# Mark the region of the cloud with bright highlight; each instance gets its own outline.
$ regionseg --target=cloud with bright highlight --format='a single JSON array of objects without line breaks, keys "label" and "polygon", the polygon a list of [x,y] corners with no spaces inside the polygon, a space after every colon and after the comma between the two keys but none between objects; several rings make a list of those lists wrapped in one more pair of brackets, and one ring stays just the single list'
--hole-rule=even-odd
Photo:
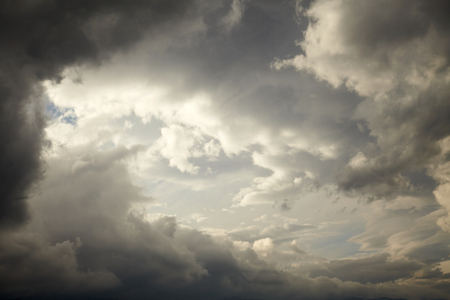
[{"label": "cloud with bright highlight", "polygon": [[450,41],[449,2],[440,0],[388,1],[325,0],[303,1],[238,0],[26,1],[0,2],[0,173],[0,299],[98,299],[243,300],[450,299]]}]

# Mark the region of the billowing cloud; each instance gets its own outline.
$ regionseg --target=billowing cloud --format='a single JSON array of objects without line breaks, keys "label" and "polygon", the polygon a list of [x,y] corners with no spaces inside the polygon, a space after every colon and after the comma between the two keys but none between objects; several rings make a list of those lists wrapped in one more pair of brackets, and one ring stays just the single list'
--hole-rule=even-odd
[{"label": "billowing cloud", "polygon": [[[225,240],[214,240],[208,235],[188,227],[180,226],[175,217],[162,215],[156,218],[149,218],[142,204],[154,201],[129,181],[125,161],[132,158],[139,149],[129,149],[91,150],[88,157],[86,147],[69,150],[57,147],[54,151],[62,153],[47,159],[49,170],[40,192],[31,199],[31,219],[27,226],[16,232],[2,233],[2,297],[34,298],[44,294],[46,298],[71,297],[105,297],[122,298],[131,295],[138,297],[158,296],[162,299],[219,298],[234,295],[262,298],[269,295],[283,299],[294,299],[299,292],[305,297],[316,299],[333,296],[344,297],[355,294],[370,297],[385,295],[414,295],[388,285],[363,286],[355,277],[344,275],[341,280],[317,276],[318,269],[313,278],[300,274],[295,275],[278,270],[270,263],[274,258],[277,262],[313,258],[323,263],[324,259],[314,258],[294,245],[289,252],[278,251],[271,237],[262,238],[255,241],[247,247],[237,247]],[[304,230],[308,226],[285,225],[287,231]],[[264,234],[282,229],[269,228],[261,232]],[[417,266],[413,264],[403,272],[414,270]],[[425,288],[424,293],[440,294]],[[391,276],[388,267],[385,276]]]},{"label": "billowing cloud", "polygon": [[177,2],[139,1],[129,6],[117,1],[103,1],[94,3],[87,1],[68,2],[40,1],[31,3],[6,1],[1,4],[1,20],[0,27],[4,29],[0,35],[1,45],[1,58],[4,63],[1,68],[1,125],[3,129],[0,137],[2,141],[0,149],[2,175],[1,186],[1,223],[13,225],[24,221],[27,216],[25,200],[32,184],[42,176],[41,161],[41,151],[46,143],[43,130],[46,123],[46,117],[43,111],[45,104],[40,82],[46,79],[60,82],[62,78],[62,71],[68,66],[84,63],[97,64],[117,49],[125,50],[132,44],[142,38],[148,28],[163,24],[185,15],[192,2],[187,1]]},{"label": "billowing cloud", "polygon": [[446,2],[402,2],[310,1],[286,2],[237,0],[199,1],[74,1],[2,2],[0,26],[11,29],[0,32],[1,76],[2,172],[0,212],[0,298],[41,299],[286,299],[370,299],[382,297],[412,299],[447,299],[450,274],[449,213],[448,110],[448,27]]},{"label": "billowing cloud", "polygon": [[290,66],[313,73],[319,80],[325,80],[335,87],[343,85],[367,99],[357,106],[353,117],[363,121],[372,136],[376,137],[376,143],[370,144],[359,152],[354,154],[348,165],[339,172],[337,181],[342,190],[356,190],[380,197],[407,190],[411,187],[411,181],[403,174],[408,171],[418,171],[427,166],[431,159],[441,152],[439,141],[448,136],[448,106],[446,100],[449,96],[448,89],[448,43],[446,38],[449,28],[444,12],[448,10],[448,4],[440,1],[432,2],[417,1],[413,3],[402,1],[394,3],[387,1],[361,3],[356,1],[315,1],[306,14],[312,21],[305,33],[305,40],[299,43],[305,53],[288,60],[273,62],[276,68]]}]

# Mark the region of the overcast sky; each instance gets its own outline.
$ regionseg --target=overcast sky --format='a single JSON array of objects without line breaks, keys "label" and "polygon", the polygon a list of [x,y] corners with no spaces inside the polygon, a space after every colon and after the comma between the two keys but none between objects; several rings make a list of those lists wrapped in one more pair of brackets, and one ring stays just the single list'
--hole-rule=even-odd
[{"label": "overcast sky", "polygon": [[157,0],[72,0],[0,1],[0,299],[199,299],[318,300],[360,298],[450,299],[450,1],[375,1]]}]

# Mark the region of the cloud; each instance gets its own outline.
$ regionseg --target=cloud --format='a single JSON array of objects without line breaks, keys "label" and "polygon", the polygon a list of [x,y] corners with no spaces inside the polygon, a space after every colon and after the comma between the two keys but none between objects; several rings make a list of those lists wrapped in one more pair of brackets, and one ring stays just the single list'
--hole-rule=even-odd
[{"label": "cloud", "polygon": [[[265,203],[273,203],[273,206],[283,211],[290,210],[305,192],[318,188],[321,184],[315,179],[315,175],[311,172],[322,174],[321,169],[333,165],[328,161],[322,161],[313,155],[304,151],[294,150],[292,154],[281,151],[273,154],[268,151],[262,153],[254,152],[252,156],[255,165],[262,167],[273,172],[270,176],[253,178],[253,184],[249,187],[244,188],[233,198],[237,206],[242,206]],[[324,174],[320,179],[326,182],[330,179]]]},{"label": "cloud", "polygon": [[2,227],[21,224],[27,217],[26,198],[33,183],[42,177],[41,151],[48,142],[44,138],[44,128],[47,122],[47,118],[44,113],[44,98],[40,84],[41,80],[61,81],[62,71],[68,66],[86,63],[98,65],[114,51],[127,49],[133,44],[142,38],[146,30],[183,16],[191,5],[190,1],[171,1],[162,3],[158,1],[139,1],[131,6],[119,1],[101,1],[94,3],[87,1],[66,2],[40,1],[31,3],[25,2],[21,3],[5,2],[1,3],[1,17],[0,28],[8,28],[0,34],[1,46],[0,56],[2,61],[0,95],[2,99],[0,120],[2,129],[0,138],[2,142],[0,148],[2,178],[1,183],[0,222]]},{"label": "cloud", "polygon": [[222,20],[223,25],[227,31],[229,31],[240,22],[245,9],[245,4],[244,0],[233,0],[232,4],[231,5],[231,9],[229,12]]},{"label": "cloud", "polygon": [[[445,19],[432,4],[362,4],[355,2],[314,2],[306,13],[311,19],[300,17],[300,2],[282,4],[268,1],[198,1],[74,2],[60,3],[45,1],[15,6],[8,1],[2,22],[15,29],[0,34],[5,44],[6,71],[21,75],[4,83],[11,93],[12,116],[18,126],[11,129],[12,141],[19,141],[23,147],[9,148],[4,159],[20,170],[13,199],[29,195],[29,219],[22,227],[0,232],[0,298],[49,299],[222,299],[228,297],[293,300],[361,297],[448,298],[448,276],[443,272],[442,259],[448,258],[448,223],[447,204],[448,164],[445,118],[447,70],[438,58],[447,56],[435,41],[445,33]],[[294,40],[301,38],[302,28],[307,30],[302,56],[272,64],[276,66],[292,65],[307,72],[277,71],[269,68],[274,57],[285,57],[299,52]],[[391,197],[391,202],[373,201],[369,206],[357,205],[354,197],[337,194],[336,188],[377,197]],[[420,191],[421,176],[431,176],[440,182],[435,194],[438,204],[430,194],[436,183]],[[20,218],[6,212],[4,220],[24,221],[24,199],[19,201]],[[396,25],[406,34],[383,33]],[[403,56],[420,57],[414,65],[403,61]],[[318,254],[325,253],[340,259],[330,260]],[[436,123],[431,117],[440,110]],[[394,198],[394,191],[405,194]]]},{"label": "cloud", "polygon": [[[29,234],[8,234],[2,233],[2,238],[1,249],[2,253],[0,278],[2,290],[1,296],[5,297],[16,294],[21,294],[24,296],[33,296],[51,293],[54,295],[81,293],[88,291],[96,291],[106,289],[113,289],[120,285],[120,280],[112,273],[106,270],[89,271],[83,272],[79,270],[80,266],[77,260],[77,251],[82,244],[79,238],[72,242],[67,240],[62,242],[51,245],[46,243],[35,235]],[[26,290],[26,295],[22,292]]]},{"label": "cloud", "polygon": [[448,233],[435,224],[441,217],[446,216],[446,211],[434,203],[425,206],[418,209],[411,207],[392,210],[392,203],[385,204],[381,200],[370,204],[374,212],[371,216],[367,218],[367,222],[365,231],[358,235],[351,237],[350,241],[361,245],[361,250],[370,251],[382,251],[390,254],[393,260],[414,260],[420,263],[429,265],[441,261],[442,257],[446,257],[450,254],[448,240]]},{"label": "cloud", "polygon": [[[145,219],[145,212],[139,208],[141,204],[151,202],[151,198],[143,195],[140,189],[130,182],[123,160],[135,154],[135,150],[122,148],[99,151],[79,147],[75,150],[63,151],[58,155],[46,161],[51,167],[41,187],[41,192],[30,199],[32,216],[30,223],[20,231],[2,235],[2,243],[2,296],[24,297],[28,293],[33,296],[45,293],[51,298],[62,294],[72,296],[114,289],[121,287],[126,289],[142,285],[143,276],[148,284],[173,285],[185,284],[207,274],[203,267],[196,262],[192,254],[183,247],[177,246],[173,240],[177,225],[174,217],[163,216],[149,223]],[[41,267],[47,263],[48,267]]]},{"label": "cloud", "polygon": [[388,260],[389,255],[385,253],[369,257],[350,260],[334,260],[322,265],[323,269],[317,268],[310,271],[311,277],[324,276],[332,278],[338,278],[345,281],[357,281],[363,283],[375,283],[393,281],[413,277],[416,272],[422,269],[425,266],[415,261],[402,260],[398,260],[390,262]]},{"label": "cloud", "polygon": [[[2,233],[1,244],[0,272],[2,297],[31,299],[42,297],[47,299],[70,298],[127,298],[131,295],[136,298],[157,297],[161,299],[219,299],[231,296],[262,299],[267,296],[282,299],[297,299],[299,294],[306,299],[342,298],[357,295],[364,297],[379,297],[383,296],[412,298],[427,295],[439,297],[444,294],[427,287],[405,289],[401,287],[383,283],[375,285],[359,283],[356,274],[344,267],[348,273],[342,272],[342,279],[328,278],[329,273],[312,278],[302,272],[299,266],[287,267],[292,262],[325,262],[322,258],[312,256],[294,245],[288,251],[277,249],[276,241],[269,237],[258,238],[251,244],[236,244],[226,239],[221,241],[199,231],[179,224],[174,216],[161,215],[151,218],[144,204],[151,203],[153,199],[144,195],[142,189],[132,183],[125,163],[143,149],[120,146],[107,148],[98,147],[105,142],[101,140],[93,144],[89,143],[69,148],[53,145],[47,159],[48,171],[39,191],[30,198],[31,221],[19,230]],[[289,233],[304,230],[312,227],[290,224],[296,220],[275,216],[282,221],[291,222],[280,227],[269,226],[262,232],[279,236],[285,231]],[[286,272],[277,268],[275,261],[284,266],[293,272]],[[330,270],[339,269],[339,264],[330,263]],[[406,263],[404,274],[410,275]],[[387,278],[392,278],[387,267]],[[375,273],[371,277],[383,276]]]},{"label": "cloud", "polygon": [[[163,180],[182,182],[196,190],[205,190],[211,183],[204,174],[219,174],[217,166],[224,170],[225,159],[235,162],[253,157],[252,171],[262,174],[242,180],[253,182],[240,190],[235,197],[236,205],[244,206],[259,203],[271,203],[285,199],[295,203],[315,179],[322,184],[334,182],[334,173],[329,171],[342,154],[347,143],[357,143],[366,136],[358,130],[356,122],[345,123],[356,103],[355,97],[341,91],[327,91],[310,76],[301,85],[293,74],[281,74],[270,69],[273,53],[295,50],[295,44],[286,41],[281,35],[292,41],[301,33],[293,17],[295,13],[291,5],[281,6],[268,2],[248,2],[240,24],[227,34],[217,27],[229,6],[225,5],[202,11],[203,15],[184,23],[183,29],[164,35],[155,33],[139,45],[143,48],[126,56],[114,56],[112,63],[94,71],[81,67],[84,80],[82,85],[65,80],[59,85],[48,85],[47,90],[53,102],[63,108],[71,107],[77,112],[79,124],[91,122],[92,127],[109,126],[109,118],[125,118],[145,125],[140,128],[140,138],[144,136],[142,127],[148,126],[148,132],[154,132],[152,126],[158,126],[162,136],[157,136],[158,141],[140,161],[141,175],[171,173]],[[185,141],[176,147],[168,147],[168,141]],[[117,140],[131,140],[124,134],[117,134]],[[160,169],[167,161],[174,170]],[[307,171],[316,178],[304,177]],[[146,138],[146,142],[149,146],[154,141]],[[210,161],[218,161],[212,167]],[[176,175],[174,171],[185,173]],[[93,130],[87,129],[86,135]],[[264,35],[268,38],[257,38]],[[259,24],[274,24],[269,26]]]},{"label": "cloud", "polygon": [[[442,14],[449,8],[446,2],[434,2],[416,1],[412,3],[400,1],[395,3],[386,1],[361,3],[354,1],[315,1],[306,13],[311,21],[305,33],[305,40],[299,43],[304,53],[291,59],[274,61],[273,66],[279,68],[290,66],[313,74],[320,80],[326,81],[335,87],[342,85],[366,98],[357,108],[353,117],[364,121],[372,136],[376,137],[376,143],[354,153],[351,162],[338,173],[336,181],[344,191],[356,191],[380,197],[407,190],[411,187],[410,181],[403,174],[407,171],[417,171],[425,167],[441,150],[438,142],[449,135],[447,99],[449,95],[448,84],[448,60],[449,46],[448,39],[449,25]],[[355,159],[362,156],[366,159],[356,166]]]},{"label": "cloud", "polygon": [[180,171],[184,172],[188,172],[194,174],[198,173],[199,167],[196,167],[190,163],[187,159],[193,155],[189,152],[194,145],[196,137],[191,135],[186,133],[186,129],[178,126],[172,126],[170,127],[161,129],[161,149],[160,153],[165,157],[169,159],[169,165],[173,167],[177,167]]}]

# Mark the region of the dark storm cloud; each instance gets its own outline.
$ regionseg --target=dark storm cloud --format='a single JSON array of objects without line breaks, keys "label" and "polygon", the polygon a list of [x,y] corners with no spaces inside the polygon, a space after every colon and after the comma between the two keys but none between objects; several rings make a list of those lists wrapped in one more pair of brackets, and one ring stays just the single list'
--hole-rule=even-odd
[{"label": "dark storm cloud", "polygon": [[43,132],[46,121],[43,111],[42,89],[39,84],[41,80],[47,79],[57,81],[61,80],[61,73],[66,66],[87,62],[97,64],[113,51],[127,48],[142,37],[146,30],[157,24],[182,18],[193,1],[44,1],[1,1],[0,6],[0,58],[2,62],[0,68],[0,158],[0,226],[17,225],[26,219],[27,215],[25,199],[32,184],[42,176],[41,150],[46,143]]}]

